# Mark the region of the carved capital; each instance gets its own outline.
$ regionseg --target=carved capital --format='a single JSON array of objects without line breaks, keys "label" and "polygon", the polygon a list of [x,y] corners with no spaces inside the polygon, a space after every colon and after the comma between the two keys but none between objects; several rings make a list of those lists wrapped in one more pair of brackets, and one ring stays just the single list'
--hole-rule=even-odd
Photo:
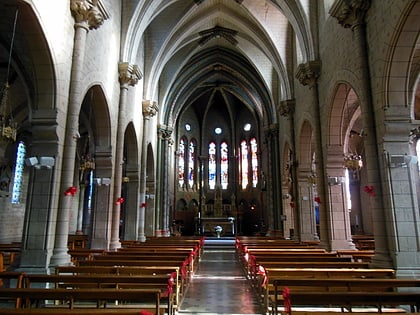
[{"label": "carved capital", "polygon": [[272,124],[267,127],[266,127],[264,131],[266,141],[274,138],[274,139],[278,138],[279,127],[278,124]]},{"label": "carved capital", "polygon": [[144,118],[148,119],[154,116],[155,116],[159,109],[156,102],[148,100],[143,100],[142,105],[142,110]]},{"label": "carved capital", "polygon": [[281,116],[290,117],[292,117],[295,111],[295,100],[293,99],[294,100],[289,100],[281,101],[279,105],[278,110]]},{"label": "carved capital", "polygon": [[338,21],[340,25],[341,25],[345,28],[352,28],[359,24],[363,24],[367,12],[370,6],[370,0],[337,0],[331,8],[329,12],[331,16],[335,17]]},{"label": "carved capital", "polygon": [[320,74],[320,68],[321,66],[320,61],[309,61],[309,62],[302,64],[299,65],[297,70],[296,77],[300,82],[303,85],[311,87],[315,85],[318,78]]},{"label": "carved capital", "polygon": [[71,0],[70,4],[70,8],[73,16],[77,24],[81,23],[86,22],[90,29],[96,29],[103,24],[104,21],[109,18],[109,14],[103,5],[101,0]]},{"label": "carved capital", "polygon": [[159,125],[158,128],[158,135],[160,139],[168,143],[169,147],[170,146],[174,144],[174,142],[171,136],[173,131],[170,127],[162,125]]},{"label": "carved capital", "polygon": [[119,81],[122,86],[127,85],[133,86],[137,84],[140,79],[141,81],[142,75],[137,65],[131,65],[127,62],[122,62],[118,64],[119,77]]}]

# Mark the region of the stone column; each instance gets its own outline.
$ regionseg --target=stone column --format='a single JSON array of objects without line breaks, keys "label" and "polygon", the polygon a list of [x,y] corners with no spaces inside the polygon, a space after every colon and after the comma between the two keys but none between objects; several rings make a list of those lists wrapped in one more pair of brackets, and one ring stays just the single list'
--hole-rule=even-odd
[{"label": "stone column", "polygon": [[147,160],[148,154],[147,149],[149,141],[149,129],[151,128],[150,119],[155,116],[158,111],[158,107],[156,103],[149,100],[144,100],[142,104],[143,122],[143,137],[141,157],[140,182],[140,193],[139,222],[138,239],[142,242],[146,241],[145,232],[145,213],[147,205],[146,198],[147,176]]},{"label": "stone column", "polygon": [[93,2],[89,0],[71,0],[70,3],[71,12],[75,20],[75,28],[74,47],[70,82],[69,97],[64,143],[59,206],[57,216],[55,244],[53,254],[50,261],[51,266],[70,264],[70,258],[67,246],[69,227],[69,217],[71,205],[75,200],[72,187],[76,187],[75,184],[75,162],[77,138],[80,108],[83,98],[81,94],[83,78],[83,73],[82,68],[84,64],[85,49],[88,30],[97,29],[109,17],[101,4],[101,0]]},{"label": "stone column", "polygon": [[131,65],[127,62],[123,62],[118,65],[120,88],[120,94],[117,131],[116,146],[114,169],[114,200],[112,218],[112,223],[110,247],[111,250],[121,247],[121,244],[119,239],[120,223],[120,214],[122,201],[118,198],[121,198],[122,176],[123,162],[124,138],[126,118],[126,107],[128,88],[130,86],[135,86],[142,76],[137,66],[138,65]]},{"label": "stone column", "polygon": [[[324,202],[319,203],[320,227],[319,234],[321,243],[325,248],[329,248],[331,244],[326,244],[327,240],[331,240],[333,236],[331,223],[327,218],[326,200],[327,201],[325,190],[325,174],[326,174],[324,166],[323,147],[321,132],[321,114],[320,110],[317,80],[320,72],[320,62],[315,60],[299,65],[296,77],[302,85],[310,87],[312,102],[311,110],[312,109],[311,113],[314,118],[313,121],[313,133],[315,141],[315,175],[317,179],[316,184],[316,188],[321,201],[324,200]],[[309,175],[312,175],[308,173],[306,176],[306,182]]]},{"label": "stone column", "polygon": [[367,177],[369,185],[374,187],[375,191],[375,196],[370,197],[370,206],[372,210],[375,235],[375,255],[372,262],[376,267],[392,267],[392,260],[390,256],[386,230],[387,223],[382,196],[382,179],[380,175],[380,160],[377,159],[380,156],[377,145],[377,139],[375,127],[375,117],[373,111],[373,105],[371,91],[368,56],[367,51],[367,40],[364,21],[366,13],[370,6],[370,0],[356,0],[350,1],[338,0],[330,10],[330,14],[338,19],[338,21],[344,28],[351,28],[354,41],[353,54],[360,62],[358,71],[360,83],[363,88],[358,92],[361,110],[361,116],[363,120],[363,126],[365,133],[364,146],[367,171]]},{"label": "stone column", "polygon": [[[288,174],[283,174],[281,191],[282,193],[282,200],[286,200],[283,204],[283,208],[286,208],[285,203],[289,203],[291,213],[293,212],[293,223],[291,218],[286,218],[287,222],[286,223],[289,228],[293,227],[293,238],[299,240],[300,240],[301,231],[300,226],[299,212],[295,210],[299,208],[300,204],[297,198],[298,194],[296,160],[296,138],[294,114],[295,114],[295,102],[294,98],[289,100],[285,100],[280,103],[278,110],[280,116],[286,117],[290,122],[290,140],[291,138],[290,148],[292,152],[291,160],[288,161]],[[290,189],[288,185],[291,180],[291,196],[290,193]],[[290,236],[289,231],[285,234]],[[284,177],[288,177],[285,180]],[[286,185],[282,184],[286,182]]]},{"label": "stone column", "polygon": [[160,125],[158,128],[158,135],[159,139],[158,144],[159,159],[158,163],[157,180],[157,188],[156,203],[157,207],[155,215],[156,230],[164,230],[170,228],[166,225],[168,224],[169,208],[170,207],[169,200],[169,170],[168,172],[169,164],[169,147],[173,145],[174,142],[171,136],[172,134],[172,129],[167,126]]},{"label": "stone column", "polygon": [[270,187],[268,190],[269,195],[268,197],[269,201],[267,201],[267,208],[272,210],[268,217],[268,229],[275,231],[275,233],[281,232],[282,236],[284,235],[283,226],[283,221],[281,221],[283,213],[283,206],[281,200],[281,189],[279,179],[281,178],[280,173],[280,166],[277,162],[280,160],[279,153],[279,145],[278,136],[279,130],[277,124],[274,124],[267,127],[265,131],[265,136],[267,143],[267,148],[269,153],[268,164],[268,169],[272,170],[268,173],[268,182],[271,183]]}]

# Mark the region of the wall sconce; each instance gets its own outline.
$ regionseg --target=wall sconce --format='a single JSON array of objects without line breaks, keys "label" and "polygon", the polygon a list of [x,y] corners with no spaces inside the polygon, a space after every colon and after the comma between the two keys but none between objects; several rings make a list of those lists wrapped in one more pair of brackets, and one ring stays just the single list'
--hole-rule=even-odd
[{"label": "wall sconce", "polygon": [[95,181],[96,185],[100,186],[102,185],[109,186],[111,182],[111,179],[109,178],[94,178],[94,183]]},{"label": "wall sconce", "polygon": [[392,168],[402,167],[406,167],[410,164],[416,164],[418,163],[418,159],[417,156],[407,155],[391,155],[389,161],[389,166]]},{"label": "wall sconce", "polygon": [[125,176],[127,177],[123,177],[122,180],[123,183],[128,183],[130,181],[129,177]]},{"label": "wall sconce", "polygon": [[30,157],[25,159],[25,164],[30,167],[32,166],[37,169],[41,169],[41,167],[44,167],[48,169],[52,169],[52,168],[55,164],[55,159],[54,157],[46,156],[37,157],[33,156],[35,157]]},{"label": "wall sconce", "polygon": [[339,177],[328,177],[328,185],[332,186],[339,185],[342,183],[342,179]]}]

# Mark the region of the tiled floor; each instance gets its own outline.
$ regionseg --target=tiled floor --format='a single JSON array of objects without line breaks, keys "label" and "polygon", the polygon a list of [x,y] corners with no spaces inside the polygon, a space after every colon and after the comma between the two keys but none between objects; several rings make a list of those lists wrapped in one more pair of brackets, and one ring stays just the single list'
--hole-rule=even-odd
[{"label": "tiled floor", "polygon": [[178,313],[182,315],[199,314],[211,315],[214,314],[263,314],[260,303],[256,301],[236,258],[234,243],[233,239],[229,240],[217,239],[207,239],[204,248],[204,253],[202,257],[198,268],[189,286],[181,303]]}]

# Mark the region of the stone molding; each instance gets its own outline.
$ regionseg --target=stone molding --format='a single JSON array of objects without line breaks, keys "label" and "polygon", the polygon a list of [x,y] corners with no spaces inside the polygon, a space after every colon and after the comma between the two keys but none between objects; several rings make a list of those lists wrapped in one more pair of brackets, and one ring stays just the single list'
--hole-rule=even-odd
[{"label": "stone molding", "polygon": [[335,17],[338,21],[340,25],[341,25],[345,28],[352,28],[359,24],[363,24],[365,19],[366,13],[370,6],[370,0],[337,0],[331,8],[329,12],[331,16]]},{"label": "stone molding", "polygon": [[306,63],[298,65],[298,71],[297,69],[296,77],[302,85],[312,87],[315,85],[318,78],[320,74],[321,63],[317,60],[313,60],[315,61],[310,61]]},{"label": "stone molding", "polygon": [[292,100],[287,100],[281,101],[278,107],[279,114],[282,116],[287,117],[292,117],[295,111],[295,101],[294,99]]},{"label": "stone molding", "polygon": [[70,4],[70,8],[73,16],[77,23],[87,22],[89,29],[96,29],[100,27],[109,17],[109,15],[107,11],[103,5],[101,0],[71,0]]},{"label": "stone molding", "polygon": [[126,85],[135,86],[138,82],[138,81],[142,79],[142,75],[137,65],[131,65],[127,62],[122,62],[118,64],[119,80],[119,81],[121,85]]},{"label": "stone molding", "polygon": [[156,115],[159,109],[156,102],[148,100],[143,100],[142,103],[142,111],[144,118],[148,119]]}]

